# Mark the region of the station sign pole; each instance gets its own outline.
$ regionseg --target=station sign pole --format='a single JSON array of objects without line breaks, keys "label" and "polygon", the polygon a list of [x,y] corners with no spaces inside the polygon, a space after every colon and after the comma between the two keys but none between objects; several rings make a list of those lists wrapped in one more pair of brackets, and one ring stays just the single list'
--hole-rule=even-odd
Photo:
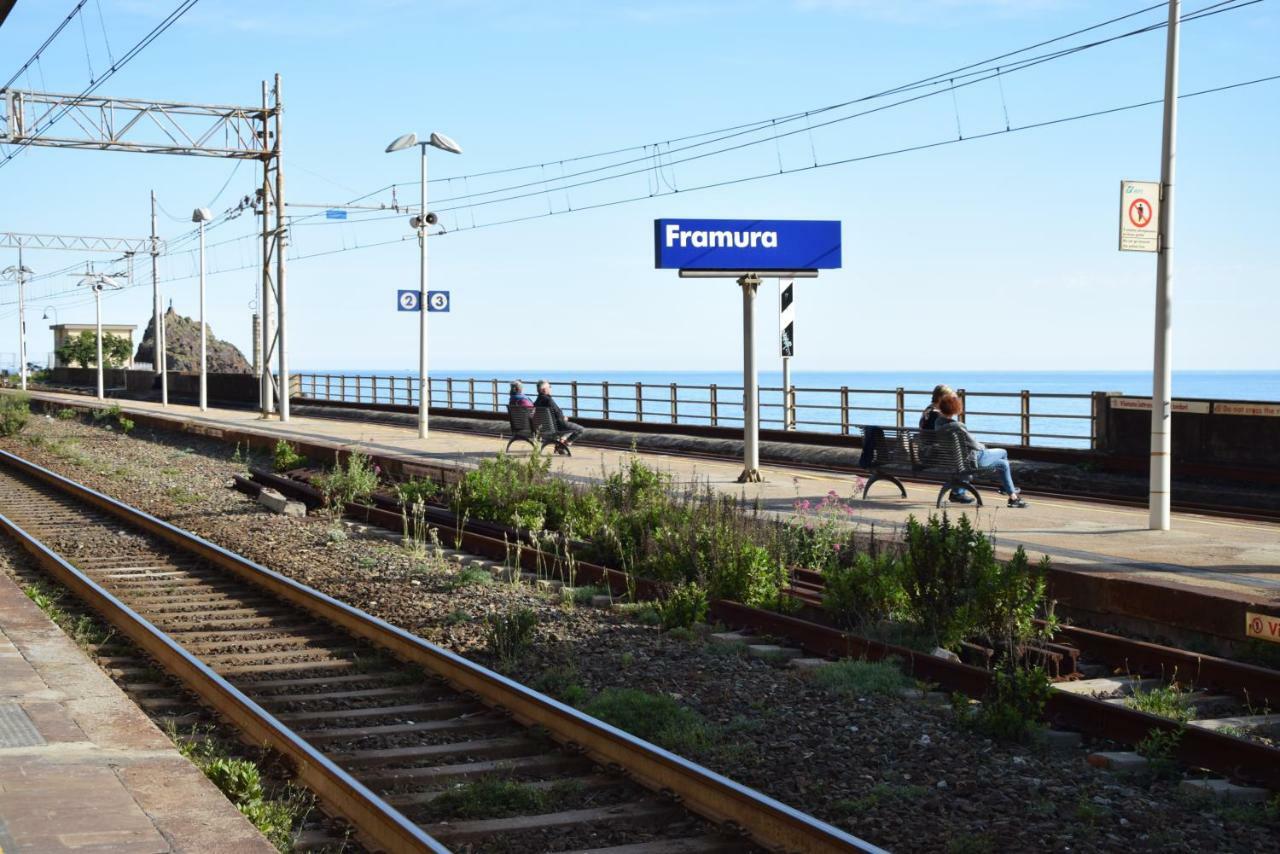
[{"label": "station sign pole", "polygon": [[[840,221],[791,220],[658,219],[654,221],[655,269],[677,269],[681,278],[735,278],[743,292],[743,344],[744,362],[743,383],[744,469],[737,482],[760,482],[759,459],[759,391],[755,357],[755,299],[761,278],[776,278],[782,280],[817,277],[820,269],[837,269],[842,266]],[[784,361],[784,422],[789,428],[795,420],[789,406],[789,351],[791,330],[784,324],[782,342]]]},{"label": "station sign pole", "polygon": [[737,279],[743,293],[743,330],[744,352],[743,383],[744,431],[744,469],[738,478],[738,483],[761,482],[759,468],[759,412],[758,379],[755,361],[755,297],[761,279],[754,274],[748,274]]}]

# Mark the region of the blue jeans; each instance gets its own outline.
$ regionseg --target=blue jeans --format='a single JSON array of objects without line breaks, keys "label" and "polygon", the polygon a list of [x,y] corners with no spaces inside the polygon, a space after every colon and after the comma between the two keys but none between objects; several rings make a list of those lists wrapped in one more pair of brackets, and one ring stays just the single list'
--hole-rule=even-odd
[{"label": "blue jeans", "polygon": [[976,462],[979,469],[997,469],[1002,479],[1005,492],[1012,496],[1016,491],[1012,478],[1006,449],[987,449],[979,452]]}]

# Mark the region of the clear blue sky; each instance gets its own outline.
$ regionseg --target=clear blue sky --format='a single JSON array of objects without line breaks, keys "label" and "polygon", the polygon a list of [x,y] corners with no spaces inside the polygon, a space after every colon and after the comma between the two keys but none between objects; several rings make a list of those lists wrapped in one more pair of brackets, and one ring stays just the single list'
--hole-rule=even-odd
[{"label": "clear blue sky", "polygon": [[[1160,107],[694,192],[695,185],[956,138],[992,131],[1021,125],[1160,97],[1165,34],[1156,31],[993,80],[784,139],[601,183],[521,199],[443,214],[449,234],[431,239],[431,287],[453,291],[454,311],[432,317],[432,368],[730,369],[741,363],[740,296],[729,281],[684,281],[652,267],[652,220],[658,217],[829,218],[843,221],[845,268],[797,285],[797,370],[1146,369],[1151,362],[1155,257],[1116,251],[1118,181],[1159,178]],[[284,74],[287,191],[293,202],[334,204],[400,181],[399,200],[417,202],[417,154],[382,151],[401,132],[441,130],[461,142],[464,155],[432,154],[432,176],[441,179],[525,164],[553,164],[513,174],[432,184],[433,199],[559,177],[561,158],[674,138],[845,101],[1012,50],[1151,4],[1074,0],[799,0],[795,2],[377,2],[205,0],[100,90],[104,95],[254,105],[263,79]],[[1182,101],[1178,143],[1174,365],[1179,369],[1277,369],[1276,320],[1279,314],[1280,81]],[[0,170],[0,230],[143,236],[149,231],[149,189],[160,194],[162,238],[185,234],[195,205],[221,212],[261,181],[255,164],[202,159],[32,148]],[[394,310],[396,288],[416,286],[417,245],[409,242],[292,261],[289,267],[291,367],[410,368],[416,365],[416,320]],[[1270,0],[1183,26],[1181,89],[1186,92],[1280,73],[1280,0]],[[174,7],[177,0],[88,0],[85,19],[66,29],[22,87],[77,91],[121,53]],[[212,331],[249,351],[250,307],[257,281],[252,238],[211,248],[209,318]],[[407,217],[351,213],[353,222],[295,226],[291,257],[408,236]],[[20,0],[0,32],[0,83],[18,67],[73,6],[72,0]],[[52,346],[41,309],[54,304],[62,322],[91,321],[92,307],[65,276],[31,285],[28,351],[39,362]],[[166,293],[183,315],[198,310],[194,259],[186,254],[162,262]],[[104,321],[145,325],[150,315],[150,287],[122,291],[104,302]],[[648,194],[655,189],[684,193],[470,231],[472,225]],[[776,293],[769,282],[758,305],[762,364],[775,362]],[[15,291],[0,289],[0,351],[16,352]],[[72,253],[31,252],[25,262],[41,274],[85,259]],[[252,233],[255,218],[248,214],[210,230],[210,244]],[[653,148],[565,166],[566,173],[633,157],[654,168]],[[1159,9],[1100,32],[1106,36],[1163,19]]]}]

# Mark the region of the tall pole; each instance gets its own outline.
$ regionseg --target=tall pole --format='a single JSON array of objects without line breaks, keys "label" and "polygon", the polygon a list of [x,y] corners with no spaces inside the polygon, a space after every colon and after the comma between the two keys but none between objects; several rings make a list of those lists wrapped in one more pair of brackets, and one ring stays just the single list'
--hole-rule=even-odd
[{"label": "tall pole", "polygon": [[19,246],[18,253],[17,281],[18,289],[18,318],[20,331],[19,342],[19,358],[20,384],[23,391],[27,391],[27,361],[25,315],[25,278],[26,272],[23,262],[23,255],[21,246]]},{"label": "tall pole", "polygon": [[105,397],[104,389],[103,345],[102,338],[101,305],[101,283],[95,281],[92,286],[95,294],[96,326],[96,355],[97,377],[97,398],[102,401]]},{"label": "tall pole", "polygon": [[1154,363],[1153,370],[1152,423],[1149,507],[1149,530],[1170,530],[1171,475],[1172,304],[1172,265],[1178,76],[1180,0],[1170,0],[1167,35],[1161,178],[1161,202],[1159,214],[1159,245],[1157,256]]},{"label": "tall pole", "polygon": [[746,275],[737,280],[743,291],[743,331],[744,353],[743,388],[744,416],[744,470],[738,478],[738,482],[759,482],[761,478],[759,473],[758,384],[755,360],[754,327],[754,307],[756,292],[760,281],[758,276]]},{"label": "tall pole", "polygon": [[205,317],[206,295],[205,236],[205,222],[202,218],[199,224],[199,301],[200,347],[199,393],[199,407],[201,411],[207,411],[207,331]]},{"label": "tall pole", "polygon": [[420,323],[419,384],[419,438],[425,439],[428,434],[429,384],[428,365],[428,308],[426,304],[428,277],[427,237],[426,232],[427,200],[427,143],[421,143],[420,210],[418,233],[420,248],[420,290],[419,301]]},{"label": "tall pole", "polygon": [[[261,334],[263,360],[260,389],[260,413],[263,418],[269,417],[274,409],[270,359],[272,332],[272,305],[274,298],[271,281],[271,187],[270,183],[271,167],[271,156],[263,158],[262,197],[262,289],[260,307],[262,317]],[[267,84],[262,81],[262,142],[264,149],[268,145],[270,128],[268,117]]]},{"label": "tall pole", "polygon": [[286,244],[287,240],[285,215],[284,184],[282,158],[282,100],[281,77],[278,73],[274,76],[275,88],[275,136],[274,153],[276,164],[275,172],[276,192],[277,267],[276,286],[277,301],[279,398],[278,407],[281,422],[289,422],[290,412],[291,381],[288,371],[286,333]]},{"label": "tall pole", "polygon": [[168,400],[166,352],[167,348],[164,332],[164,321],[158,267],[157,201],[154,189],[151,193],[151,251],[153,286],[153,367],[159,376],[162,406],[167,408]]}]

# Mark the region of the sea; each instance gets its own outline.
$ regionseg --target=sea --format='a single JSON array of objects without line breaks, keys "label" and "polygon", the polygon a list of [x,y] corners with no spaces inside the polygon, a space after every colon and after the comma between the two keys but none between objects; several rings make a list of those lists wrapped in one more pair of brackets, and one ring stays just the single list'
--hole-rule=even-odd
[{"label": "sea", "polygon": [[[903,389],[904,423],[913,425],[935,384],[945,383],[965,394],[966,424],[986,441],[1010,444],[1021,442],[1024,426],[1030,426],[1032,444],[1063,447],[1089,447],[1091,391],[1114,392],[1133,398],[1151,397],[1151,372],[1133,371],[935,371],[873,372],[792,370],[796,428],[824,432],[841,432],[865,424],[893,425],[897,419],[898,389]],[[531,368],[432,371],[432,401],[434,406],[448,406],[448,378],[453,378],[454,406],[472,406],[470,378],[474,380],[475,407],[493,408],[493,379],[499,380],[499,406],[504,405],[509,380],[550,380],[557,398],[568,412],[571,382],[577,381],[579,412],[585,417],[599,417],[603,411],[604,383],[608,383],[610,417],[671,423],[671,383],[677,384],[676,414],[679,422],[711,423],[711,386],[716,386],[716,424],[733,427],[742,424],[741,371],[634,371],[550,370]],[[1175,398],[1280,402],[1280,371],[1175,371],[1172,390]],[[762,427],[783,426],[782,371],[760,370]],[[299,373],[403,378],[417,376],[414,370],[303,369]],[[1029,417],[1024,425],[1020,391],[1030,391]],[[635,384],[643,386],[637,407]]]}]

